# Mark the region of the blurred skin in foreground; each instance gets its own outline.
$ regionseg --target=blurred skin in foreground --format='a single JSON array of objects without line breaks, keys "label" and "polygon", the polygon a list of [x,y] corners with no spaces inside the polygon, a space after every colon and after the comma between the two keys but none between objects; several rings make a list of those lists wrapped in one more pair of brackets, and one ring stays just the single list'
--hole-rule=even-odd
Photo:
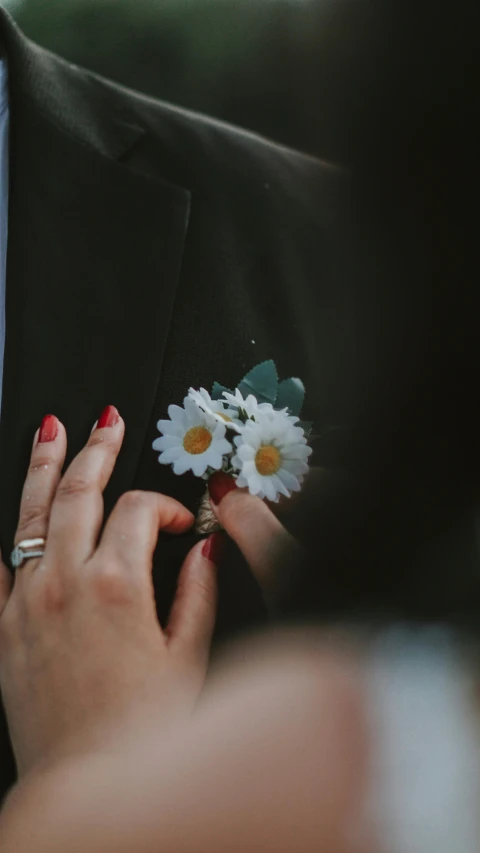
[{"label": "blurred skin in foreground", "polygon": [[285,637],[273,645],[237,650],[243,662],[234,661],[217,675],[217,685],[207,693],[197,714],[186,724],[163,732],[155,709],[137,732],[113,731],[111,752],[79,755],[21,783],[7,803],[1,825],[2,850],[14,853],[33,849],[53,853],[66,850],[125,853],[155,851],[261,851],[371,851],[377,848],[365,840],[364,801],[368,789],[366,724],[362,714],[360,673],[350,656],[323,652],[321,641],[317,653],[300,637]]}]

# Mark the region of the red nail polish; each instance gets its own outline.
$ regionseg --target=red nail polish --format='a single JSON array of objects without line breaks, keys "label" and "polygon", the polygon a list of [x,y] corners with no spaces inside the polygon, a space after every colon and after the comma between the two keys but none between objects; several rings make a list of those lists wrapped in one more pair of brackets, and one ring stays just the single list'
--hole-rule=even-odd
[{"label": "red nail polish", "polygon": [[218,566],[224,549],[224,536],[220,531],[212,534],[206,539],[202,548],[202,555],[208,560]]},{"label": "red nail polish", "polygon": [[118,422],[119,418],[119,413],[117,409],[113,406],[109,404],[103,411],[98,421],[97,429],[108,427],[113,427]]},{"label": "red nail polish", "polygon": [[40,428],[38,440],[38,443],[52,442],[58,434],[58,420],[55,415],[46,415],[43,419]]},{"label": "red nail polish", "polygon": [[209,493],[212,501],[217,507],[226,494],[230,491],[237,488],[235,479],[231,476],[221,471],[216,471],[210,478],[208,482]]}]

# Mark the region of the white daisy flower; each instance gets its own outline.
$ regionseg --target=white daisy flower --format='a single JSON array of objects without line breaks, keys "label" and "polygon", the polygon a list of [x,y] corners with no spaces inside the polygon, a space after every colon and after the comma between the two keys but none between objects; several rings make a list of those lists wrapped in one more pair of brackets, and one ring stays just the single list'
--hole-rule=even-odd
[{"label": "white daisy flower", "polygon": [[242,422],[238,419],[237,410],[230,407],[222,400],[213,400],[208,392],[203,387],[198,391],[190,387],[188,395],[202,411],[211,416],[221,423],[225,423],[228,429],[232,429],[237,432],[241,432]]},{"label": "white daisy flower", "polygon": [[227,392],[223,392],[223,396],[233,409],[237,410],[242,409],[247,415],[251,419],[259,420],[261,413],[265,415],[274,413],[275,411],[273,407],[270,403],[259,403],[253,394],[248,395],[245,399],[237,387],[234,394]]},{"label": "white daisy flower", "polygon": [[225,438],[226,426],[200,409],[192,399],[187,396],[184,400],[184,408],[174,405],[168,407],[169,420],[158,420],[157,427],[162,435],[153,442],[153,449],[161,451],[158,460],[161,464],[172,464],[174,473],[179,475],[191,470],[195,476],[202,477],[209,467],[215,470],[222,469],[223,455],[231,453],[233,445]]},{"label": "white daisy flower", "polygon": [[237,483],[238,487],[248,487],[251,494],[277,502],[281,494],[289,498],[292,492],[299,491],[308,467],[307,460],[312,451],[307,445],[304,431],[290,423],[288,414],[276,412],[281,417],[261,416],[258,422],[246,422],[241,434],[234,439],[236,452],[231,461],[232,467],[238,471]]}]

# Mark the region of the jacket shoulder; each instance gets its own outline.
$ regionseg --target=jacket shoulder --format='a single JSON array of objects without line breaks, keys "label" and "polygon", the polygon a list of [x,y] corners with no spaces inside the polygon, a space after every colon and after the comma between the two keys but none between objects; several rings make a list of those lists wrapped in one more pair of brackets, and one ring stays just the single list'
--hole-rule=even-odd
[{"label": "jacket shoulder", "polygon": [[298,196],[299,180],[313,192],[321,186],[324,191],[331,184],[343,183],[341,167],[321,160],[215,118],[145,95],[78,67],[62,62],[64,83],[74,90],[81,104],[88,107],[90,122],[104,110],[113,111],[127,121],[136,122],[146,130],[168,162],[170,172],[176,172],[179,180],[183,177],[191,184],[193,177],[218,178],[230,184],[244,181],[247,176],[266,185],[271,181],[281,184],[287,195],[290,187],[294,196]]}]

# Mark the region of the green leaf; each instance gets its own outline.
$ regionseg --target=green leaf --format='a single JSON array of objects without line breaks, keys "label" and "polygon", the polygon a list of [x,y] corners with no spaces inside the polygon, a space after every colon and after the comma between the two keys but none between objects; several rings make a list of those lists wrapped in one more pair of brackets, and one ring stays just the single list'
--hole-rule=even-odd
[{"label": "green leaf", "polygon": [[278,384],[278,377],[276,367],[273,360],[268,360],[254,367],[243,379],[239,384],[238,387],[243,396],[246,397],[250,394],[253,394],[259,402],[267,402],[274,405],[277,396]]},{"label": "green leaf", "polygon": [[228,388],[224,386],[217,382],[214,383],[212,390],[211,396],[213,400],[217,400],[221,399],[224,392],[233,393]]},{"label": "green leaf", "polygon": [[275,409],[283,409],[287,407],[291,415],[299,416],[303,405],[305,394],[305,388],[301,380],[297,378],[292,378],[281,381],[278,387],[278,392],[275,404]]}]

